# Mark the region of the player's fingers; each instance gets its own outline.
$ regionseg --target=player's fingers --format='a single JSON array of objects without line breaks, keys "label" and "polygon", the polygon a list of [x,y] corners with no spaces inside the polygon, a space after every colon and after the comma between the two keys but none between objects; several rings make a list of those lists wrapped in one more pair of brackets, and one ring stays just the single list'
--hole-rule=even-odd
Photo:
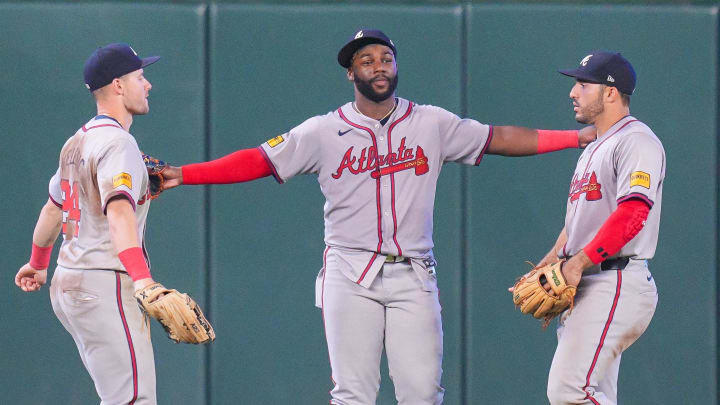
[{"label": "player's fingers", "polygon": [[34,279],[30,277],[26,277],[22,280],[24,280],[24,284],[28,292],[29,291],[33,291],[38,290],[39,286],[35,279]]},{"label": "player's fingers", "polygon": [[40,285],[31,280],[26,284],[26,290],[27,292],[31,292],[36,291],[40,289]]},{"label": "player's fingers", "polygon": [[550,295],[554,296],[555,294],[555,293],[551,288],[550,284],[546,282],[544,284],[543,282],[543,287]]},{"label": "player's fingers", "polygon": [[15,279],[16,281],[17,282],[26,276],[26,272],[23,268],[16,273]]}]

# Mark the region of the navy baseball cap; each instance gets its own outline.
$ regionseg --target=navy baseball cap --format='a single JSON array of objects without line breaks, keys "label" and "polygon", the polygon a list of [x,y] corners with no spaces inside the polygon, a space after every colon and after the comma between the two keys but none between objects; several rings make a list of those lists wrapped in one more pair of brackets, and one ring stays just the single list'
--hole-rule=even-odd
[{"label": "navy baseball cap", "polygon": [[143,68],[157,61],[161,57],[155,56],[143,58],[138,57],[137,53],[128,45],[123,43],[112,43],[96,49],[90,56],[85,63],[84,68],[84,79],[86,87],[91,91],[104,87],[115,79],[133,71]]},{"label": "navy baseball cap", "polygon": [[632,95],[636,85],[636,75],[631,63],[619,53],[601,51],[597,51],[583,58],[578,69],[560,70],[560,73],[586,82],[602,84],[609,86],[615,87],[621,92],[627,95]]},{"label": "navy baseball cap", "polygon": [[374,29],[362,29],[351,37],[343,48],[339,52],[337,57],[339,64],[345,68],[349,68],[351,66],[352,58],[356,51],[370,44],[381,44],[387,46],[392,49],[394,55],[397,56],[397,52],[394,44],[382,31]]}]

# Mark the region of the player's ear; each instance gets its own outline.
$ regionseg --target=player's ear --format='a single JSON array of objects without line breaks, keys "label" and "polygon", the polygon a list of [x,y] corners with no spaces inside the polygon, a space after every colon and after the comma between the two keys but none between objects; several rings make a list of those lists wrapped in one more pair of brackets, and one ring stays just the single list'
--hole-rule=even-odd
[{"label": "player's ear", "polygon": [[351,67],[347,69],[347,77],[349,81],[354,81],[354,74]]},{"label": "player's ear", "polygon": [[608,86],[607,85],[606,90],[608,90],[606,95],[609,102],[611,102],[615,103],[620,101],[621,97],[619,92],[617,88],[612,86]]},{"label": "player's ear", "polygon": [[114,78],[112,82],[110,83],[110,87],[115,94],[122,94],[124,90],[124,85],[123,81],[119,78]]}]

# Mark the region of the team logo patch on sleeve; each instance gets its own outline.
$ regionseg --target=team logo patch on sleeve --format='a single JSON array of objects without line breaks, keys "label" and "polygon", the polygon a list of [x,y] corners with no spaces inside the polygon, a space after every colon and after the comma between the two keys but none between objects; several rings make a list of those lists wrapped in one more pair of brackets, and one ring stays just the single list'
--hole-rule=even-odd
[{"label": "team logo patch on sleeve", "polygon": [[285,140],[283,136],[281,135],[278,136],[267,141],[267,144],[272,148],[273,148],[281,143]]},{"label": "team logo patch on sleeve", "polygon": [[649,189],[650,187],[650,174],[640,171],[636,171],[631,174],[630,179],[630,187],[636,186],[640,186]]},{"label": "team logo patch on sleeve", "polygon": [[123,172],[113,177],[112,181],[113,185],[113,189],[124,185],[130,189],[132,189],[132,177],[130,174]]}]

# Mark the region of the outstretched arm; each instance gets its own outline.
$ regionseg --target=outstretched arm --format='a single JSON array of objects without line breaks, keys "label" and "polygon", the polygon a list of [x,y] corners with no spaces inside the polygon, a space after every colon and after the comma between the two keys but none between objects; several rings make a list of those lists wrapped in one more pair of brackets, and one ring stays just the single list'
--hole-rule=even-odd
[{"label": "outstretched arm", "polygon": [[53,245],[59,234],[61,228],[62,218],[62,210],[51,200],[49,199],[43,207],[37,221],[33,235],[32,252],[29,262],[22,266],[17,273],[15,277],[15,284],[24,291],[28,292],[37,291],[46,283],[47,275],[47,270]]},{"label": "outstretched arm", "polygon": [[164,189],[172,188],[184,184],[224,184],[244,182],[266,177],[272,174],[272,170],[258,148],[252,148],[237,151],[218,159],[212,161],[187,165],[180,167],[169,166],[163,173],[165,178]]},{"label": "outstretched arm", "polygon": [[507,156],[525,156],[539,154],[569,148],[583,148],[596,139],[597,135],[596,130],[593,126],[586,127],[579,131],[573,130],[565,131],[545,130],[541,130],[512,126],[494,126],[492,139],[486,153]]}]

